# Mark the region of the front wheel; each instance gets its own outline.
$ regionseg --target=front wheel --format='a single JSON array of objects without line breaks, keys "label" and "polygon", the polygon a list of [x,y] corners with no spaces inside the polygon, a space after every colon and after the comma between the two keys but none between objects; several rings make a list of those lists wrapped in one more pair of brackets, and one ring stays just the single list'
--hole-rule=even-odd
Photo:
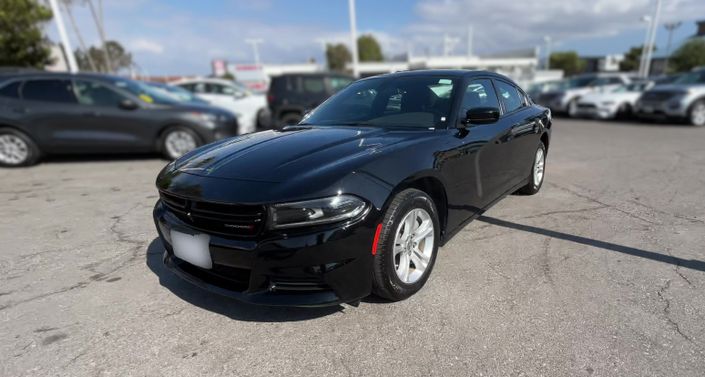
[{"label": "front wheel", "polygon": [[698,127],[705,126],[705,100],[699,100],[692,105],[689,112],[689,118],[690,124]]},{"label": "front wheel", "polygon": [[417,189],[408,189],[399,193],[394,197],[385,214],[374,260],[373,273],[373,292],[379,296],[394,301],[399,301],[409,297],[421,289],[427,281],[435,262],[440,234],[439,222],[435,204],[427,194]]},{"label": "front wheel", "polygon": [[546,146],[541,141],[534,155],[534,161],[531,172],[528,178],[528,183],[517,191],[517,193],[525,195],[533,195],[539,192],[540,189],[544,180],[546,157]]},{"label": "front wheel", "polygon": [[167,159],[173,160],[178,158],[197,147],[201,144],[200,139],[192,130],[184,127],[172,127],[164,132],[161,138],[161,151]]}]

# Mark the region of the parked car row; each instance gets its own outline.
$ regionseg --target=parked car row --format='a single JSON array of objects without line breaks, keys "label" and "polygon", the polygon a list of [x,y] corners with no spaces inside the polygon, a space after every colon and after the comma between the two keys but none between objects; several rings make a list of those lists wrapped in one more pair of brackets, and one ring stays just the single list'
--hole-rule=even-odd
[{"label": "parked car row", "polygon": [[551,109],[555,113],[566,114],[571,117],[589,117],[603,119],[611,119],[633,117],[641,119],[649,119],[674,121],[685,121],[695,126],[705,126],[705,68],[700,68],[691,72],[677,76],[648,80],[638,79],[625,74],[616,73],[579,75],[567,80],[536,84],[528,91],[536,102]]},{"label": "parked car row", "polygon": [[317,106],[332,94],[353,81],[350,77],[325,73],[284,75],[273,79],[272,88],[267,96],[253,93],[244,86],[234,81],[212,78],[202,78],[183,80],[169,84],[137,81],[117,76],[94,74],[68,74],[31,71],[0,74],[0,166],[23,166],[35,164],[45,155],[69,154],[144,153],[159,152],[169,159],[175,159],[201,145],[224,138],[299,122],[306,112]]}]

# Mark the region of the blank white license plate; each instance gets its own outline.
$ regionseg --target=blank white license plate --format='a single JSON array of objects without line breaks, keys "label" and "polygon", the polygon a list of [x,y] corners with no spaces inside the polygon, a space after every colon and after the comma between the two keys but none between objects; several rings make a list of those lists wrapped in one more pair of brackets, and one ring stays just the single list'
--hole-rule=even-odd
[{"label": "blank white license plate", "polygon": [[171,238],[174,254],[181,259],[196,266],[208,269],[212,269],[212,261],[209,250],[209,235],[203,234],[196,234],[194,235],[182,233],[171,229]]}]

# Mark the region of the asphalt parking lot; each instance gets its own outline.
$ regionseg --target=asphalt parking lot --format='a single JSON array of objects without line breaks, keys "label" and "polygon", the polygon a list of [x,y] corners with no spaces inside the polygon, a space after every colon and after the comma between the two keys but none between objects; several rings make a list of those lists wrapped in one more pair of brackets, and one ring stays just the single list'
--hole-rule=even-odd
[{"label": "asphalt parking lot", "polygon": [[165,161],[156,158],[79,161],[50,161],[29,169],[0,170],[0,376],[164,375],[311,376],[702,376],[705,368],[705,130],[677,125],[626,124],[558,119],[555,123],[544,188],[536,197],[510,196],[468,226],[442,249],[430,280],[421,292],[405,302],[387,303],[370,297],[357,308],[348,306],[319,309],[253,307],[199,290],[174,276],[161,265],[161,248],[150,214],[157,195],[152,182]]}]

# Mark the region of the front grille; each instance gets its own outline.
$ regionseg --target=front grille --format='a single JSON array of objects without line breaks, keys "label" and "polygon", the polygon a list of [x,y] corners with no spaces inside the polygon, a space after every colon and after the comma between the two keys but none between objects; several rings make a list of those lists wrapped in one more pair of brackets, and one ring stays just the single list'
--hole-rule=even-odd
[{"label": "front grille", "polygon": [[220,203],[196,200],[160,191],[160,198],[169,211],[177,217],[194,228],[209,233],[214,233],[222,235],[240,237],[250,237],[258,235],[264,227],[266,216],[265,206],[259,205],[247,205]]},{"label": "front grille", "polygon": [[669,99],[678,94],[673,92],[667,91],[650,91],[644,93],[641,98],[642,100],[653,101],[664,101]]},{"label": "front grille", "polygon": [[214,264],[212,269],[209,270],[198,267],[174,257],[177,263],[179,268],[188,274],[195,277],[204,282],[225,289],[238,292],[242,292],[248,289],[251,274],[251,270],[247,269],[225,266]]},{"label": "front grille", "polygon": [[560,98],[561,94],[559,93],[543,93],[545,94],[540,94],[537,98],[537,102],[547,104],[559,98]]},{"label": "front grille", "polygon": [[596,107],[596,105],[595,104],[587,103],[579,103],[578,106],[578,108],[585,110],[595,109]]}]

